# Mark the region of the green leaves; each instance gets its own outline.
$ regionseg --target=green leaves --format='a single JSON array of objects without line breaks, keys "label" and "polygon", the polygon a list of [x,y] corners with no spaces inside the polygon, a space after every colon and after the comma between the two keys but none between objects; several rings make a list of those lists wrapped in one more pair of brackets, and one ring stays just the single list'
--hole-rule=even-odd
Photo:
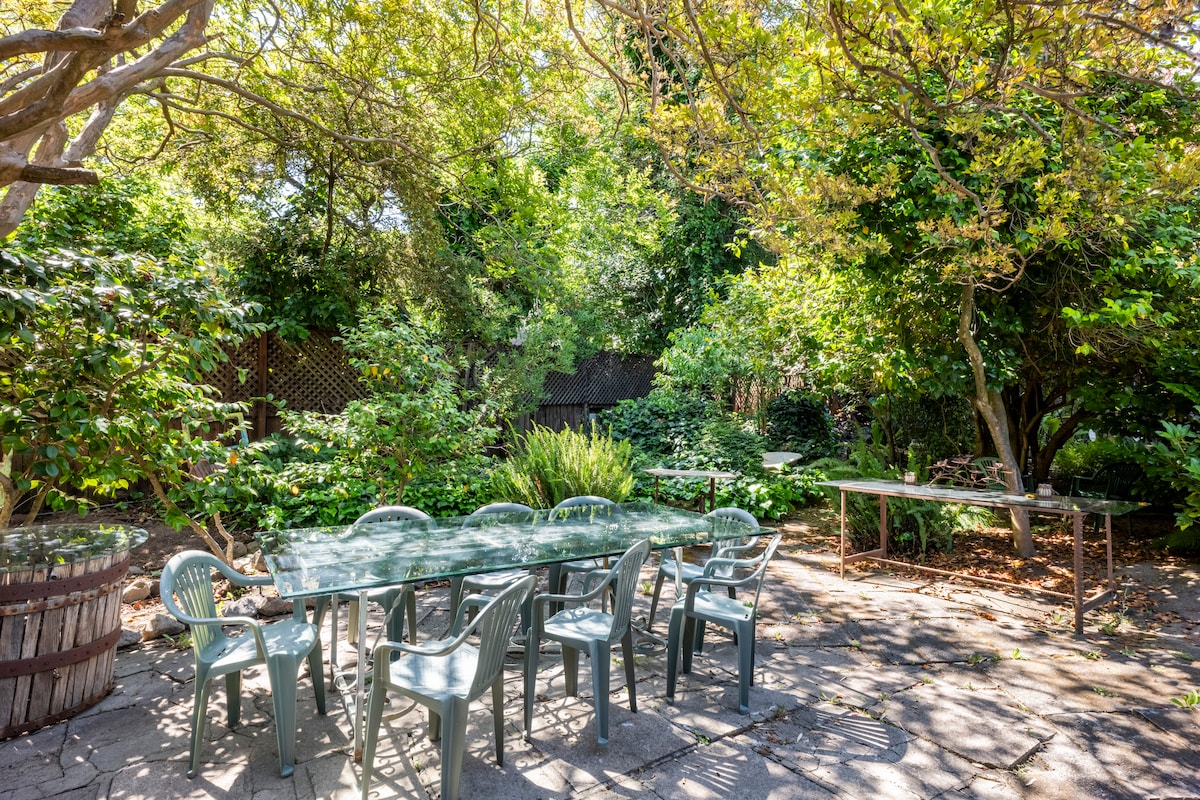
[{"label": "green leaves", "polygon": [[221,345],[257,330],[246,318],[248,309],[228,302],[198,264],[187,260],[122,254],[108,256],[62,250],[34,253],[13,248],[0,254],[0,284],[0,360],[17,365],[0,385],[0,447],[28,466],[13,477],[19,491],[36,491],[37,504],[74,505],[76,490],[107,496],[153,473],[171,491],[190,483],[185,464],[208,458],[218,460],[219,445],[191,438],[190,430],[216,422],[236,425],[241,408],[216,401],[196,379],[226,358]]}]

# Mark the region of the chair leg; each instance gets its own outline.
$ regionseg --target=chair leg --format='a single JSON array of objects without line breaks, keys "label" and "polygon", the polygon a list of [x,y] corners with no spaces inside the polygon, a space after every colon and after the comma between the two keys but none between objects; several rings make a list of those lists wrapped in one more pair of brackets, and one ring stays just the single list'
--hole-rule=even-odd
[{"label": "chair leg", "polygon": [[[565,588],[567,574],[564,572],[562,563],[554,563],[549,566],[548,573],[548,593],[555,594],[562,594]],[[561,610],[563,606],[561,603],[552,603],[548,609],[547,614],[551,616]]]},{"label": "chair leg", "polygon": [[364,721],[364,736],[362,766],[362,800],[368,800],[368,795],[373,768],[373,764],[380,730],[383,710],[386,698],[386,690],[382,681],[373,684],[367,698],[366,717]]},{"label": "chair leg", "polygon": [[452,625],[457,616],[457,614],[463,592],[463,576],[459,575],[451,577],[450,581],[449,602],[449,618]]},{"label": "chair leg", "polygon": [[533,710],[536,694],[536,675],[538,666],[540,641],[531,628],[527,637],[525,649],[526,655],[524,669],[524,695],[523,700],[524,722],[524,736],[526,740],[530,740]]},{"label": "chair leg", "polygon": [[666,574],[659,569],[656,579],[646,625],[646,631],[650,630],[653,624],[662,588],[666,578]]},{"label": "chair leg", "polygon": [[297,679],[299,665],[293,657],[274,657],[268,659],[268,667],[275,718],[275,724],[281,776],[288,777],[293,774],[295,761],[296,721]]},{"label": "chair leg", "polygon": [[501,673],[493,683],[492,690],[493,721],[496,761],[499,766],[503,767],[504,733],[504,716],[503,705],[504,697],[503,674]]},{"label": "chair leg", "polygon": [[443,726],[442,714],[432,708],[429,709],[428,735],[431,742],[436,742],[442,740],[443,736],[442,724]]},{"label": "chair leg", "polygon": [[351,645],[357,645],[358,641],[358,625],[359,615],[361,610],[359,600],[349,600],[348,609],[347,643]]},{"label": "chair leg", "polygon": [[322,663],[322,650],[319,633],[316,642],[307,657],[310,676],[313,683],[315,698],[318,714],[323,715],[327,714],[326,695]]},{"label": "chair leg", "polygon": [[667,648],[667,676],[666,699],[669,704],[673,704],[674,700],[680,650],[680,643],[683,625],[683,614],[681,609],[678,613],[673,608],[669,621]]},{"label": "chair leg", "polygon": [[682,673],[690,673],[692,668],[693,655],[695,651],[694,644],[697,634],[697,624],[694,618],[686,615],[683,626],[682,641]]},{"label": "chair leg", "polygon": [[468,703],[460,698],[452,698],[442,703],[444,719],[448,729],[442,739],[441,751],[442,761],[441,792],[442,800],[458,800],[459,796],[465,740],[465,734]]},{"label": "chair leg", "polygon": [[634,656],[632,631],[627,630],[626,634],[621,638],[621,643],[630,708],[632,713],[637,713],[636,692],[636,680],[634,668]]},{"label": "chair leg", "polygon": [[596,716],[599,744],[607,744],[608,740],[609,718],[609,707],[610,661],[608,656],[612,646],[607,642],[590,642],[589,647],[589,654],[591,658],[591,667],[594,698],[593,702]]},{"label": "chair leg", "polygon": [[237,727],[240,723],[241,690],[242,676],[239,670],[226,674],[225,679],[226,684],[228,725],[231,729]]},{"label": "chair leg", "polygon": [[578,685],[579,651],[576,649],[563,644],[561,650],[564,668],[564,678],[566,694],[573,697],[578,695]]},{"label": "chair leg", "polygon": [[410,644],[417,644],[417,615],[416,594],[415,590],[410,589],[406,592],[407,604],[408,628],[409,640]]},{"label": "chair leg", "polygon": [[743,631],[738,640],[739,680],[739,712],[745,714],[749,713],[749,689],[753,682],[754,662],[754,635],[748,631]]},{"label": "chair leg", "polygon": [[207,705],[210,689],[210,682],[207,675],[201,675],[199,670],[195,679],[196,682],[192,718],[191,747],[189,768],[187,774],[188,778],[194,778],[198,771],[199,759],[199,751],[203,736]]}]

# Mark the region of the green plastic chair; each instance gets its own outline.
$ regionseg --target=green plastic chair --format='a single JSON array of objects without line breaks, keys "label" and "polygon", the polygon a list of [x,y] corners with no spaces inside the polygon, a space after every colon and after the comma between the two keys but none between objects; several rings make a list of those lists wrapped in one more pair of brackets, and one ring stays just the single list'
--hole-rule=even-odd
[{"label": "green plastic chair", "polygon": [[[241,670],[256,664],[266,664],[271,689],[281,776],[288,777],[294,773],[296,728],[296,694],[300,663],[306,656],[314,686],[318,712],[323,715],[326,711],[324,683],[322,678],[321,649],[317,626],[304,620],[303,605],[294,605],[294,619],[266,625],[247,617],[219,617],[213,595],[212,572],[216,570],[234,586],[245,587],[271,584],[270,577],[249,577],[233,569],[211,554],[201,551],[185,551],[172,557],[162,571],[160,587],[161,598],[168,612],[190,627],[195,663],[195,697],[192,718],[191,750],[188,777],[193,778],[198,771],[200,749],[212,679],[224,675],[226,680],[229,726],[236,727],[240,720]],[[250,630],[250,636],[230,637],[223,631],[223,626],[242,626]]]},{"label": "green plastic chair", "polygon": [[[387,614],[386,625],[387,635],[390,640],[398,641],[403,638],[404,620],[407,615],[409,642],[416,642],[417,626],[416,594],[412,584],[401,584],[396,586],[382,587],[368,591],[368,600],[379,604]],[[361,515],[353,524],[366,524],[391,521],[420,520],[430,520],[430,516],[424,512],[409,506],[396,505],[376,508]],[[346,599],[350,601],[348,617],[348,643],[355,644],[357,640],[359,604],[357,593],[350,592],[339,595],[339,599]],[[401,599],[406,604],[400,608]]]},{"label": "green plastic chair", "polygon": [[[407,615],[409,641],[415,643],[417,639],[417,615],[415,590],[411,584],[402,584],[394,586],[379,587],[367,591],[367,599],[380,605],[386,612],[386,633],[389,640],[398,641],[404,639],[404,622]],[[430,520],[430,516],[416,508],[396,505],[379,507],[361,515],[353,524],[367,524],[392,521],[415,520]],[[344,592],[336,595],[336,601],[349,601],[347,641],[352,645],[357,644],[360,608],[358,592]],[[320,625],[332,597],[324,596],[316,599],[315,622]],[[337,613],[334,607],[331,619],[331,647],[336,647],[337,637]]]},{"label": "green plastic chair", "polygon": [[[453,577],[451,581],[449,604],[451,619],[455,619],[463,594],[489,594],[502,590],[514,581],[531,574],[529,569],[512,569],[493,572]],[[484,524],[487,516],[505,513],[533,513],[533,508],[519,503],[498,502],[485,505],[475,510],[463,522],[463,528]],[[522,618],[521,633],[525,633],[529,628],[531,594],[529,599],[522,607],[521,614]]]},{"label": "green plastic chair", "polygon": [[[566,691],[569,696],[577,696],[579,650],[586,650],[591,660],[593,697],[598,729],[598,742],[604,745],[608,742],[610,650],[617,640],[621,644],[631,711],[637,713],[636,702],[632,632],[631,627],[632,604],[640,570],[650,551],[650,540],[642,540],[629,548],[610,570],[597,570],[585,577],[583,594],[547,594],[536,596],[533,601],[533,621],[526,649],[525,682],[525,737],[530,738],[540,642],[544,640],[558,641],[562,646]],[[612,613],[587,607],[586,603],[609,592],[610,588],[614,588]],[[561,610],[546,618],[549,609],[563,603],[579,605]],[[594,578],[599,583],[589,589]]]},{"label": "green plastic chair", "polygon": [[[713,558],[706,563],[703,576],[691,580],[685,597],[676,602],[671,611],[667,647],[668,658],[666,700],[673,704],[681,647],[683,647],[683,673],[691,672],[693,650],[699,650],[702,644],[704,622],[732,629],[738,650],[739,674],[739,712],[749,713],[749,689],[754,680],[756,613],[768,563],[778,548],[782,535],[777,533],[758,556],[747,559]],[[717,587],[740,588],[754,586],[754,603],[747,603],[713,590]],[[724,573],[732,577],[719,577]]]},{"label": "green plastic chair", "polygon": [[[675,549],[676,556],[664,551],[661,555],[652,596],[646,627],[648,631],[653,625],[663,585],[667,579],[671,580],[678,590],[704,574],[704,565],[683,562]],[[720,539],[715,537],[711,547],[714,557],[735,558],[738,554],[749,551],[756,546],[760,537],[756,535]],[[730,519],[749,525],[757,527],[759,522],[747,511],[734,507],[721,507],[710,512],[705,516]],[[729,590],[729,597],[737,596],[732,586]]]},{"label": "green plastic chair", "polygon": [[[430,709],[429,736],[434,741],[441,739],[441,799],[458,800],[465,741],[467,713],[470,702],[491,687],[497,764],[503,765],[503,661],[520,606],[536,586],[536,576],[526,575],[510,585],[494,598],[471,594],[463,600],[453,625],[451,638],[414,645],[390,641],[375,648],[372,662],[376,665],[367,705],[363,759],[362,798],[367,800],[384,707],[389,692],[397,692]],[[463,627],[469,610],[479,607],[479,612],[473,621]],[[466,639],[475,632],[480,633],[478,646],[470,645]]]},{"label": "green plastic chair", "polygon": [[[597,559],[580,559],[550,565],[548,577],[549,581],[549,592],[561,594],[566,592],[566,585],[571,573],[586,573],[603,568],[603,564]],[[565,499],[553,507],[553,511],[558,512],[589,507],[597,507],[610,508],[616,505],[612,500],[597,496],[584,495]]]}]

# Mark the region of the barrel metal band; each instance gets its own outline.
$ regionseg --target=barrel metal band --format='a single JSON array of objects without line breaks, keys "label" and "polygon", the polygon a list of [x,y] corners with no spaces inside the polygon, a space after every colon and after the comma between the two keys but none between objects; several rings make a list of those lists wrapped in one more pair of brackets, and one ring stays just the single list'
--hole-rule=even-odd
[{"label": "barrel metal band", "polygon": [[87,591],[96,588],[120,578],[127,572],[130,562],[129,556],[105,569],[83,575],[33,583],[12,584],[0,586],[0,603],[10,603]]},{"label": "barrel metal band", "polygon": [[81,646],[61,651],[24,659],[9,661],[0,661],[0,679],[11,678],[58,669],[85,661],[115,647],[120,639],[122,630],[120,626],[102,638]]},{"label": "barrel metal band", "polygon": [[52,597],[26,603],[0,604],[0,619],[9,616],[37,614],[48,610],[59,609],[91,602],[119,590],[123,589],[123,582],[114,581],[97,588],[84,592]]}]

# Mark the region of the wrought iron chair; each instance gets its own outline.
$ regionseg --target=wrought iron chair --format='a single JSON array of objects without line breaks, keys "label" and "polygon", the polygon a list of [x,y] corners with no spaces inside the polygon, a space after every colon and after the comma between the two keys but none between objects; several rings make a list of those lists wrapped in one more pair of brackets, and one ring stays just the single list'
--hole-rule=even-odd
[{"label": "wrought iron chair", "polygon": [[[739,708],[741,713],[749,713],[749,688],[753,683],[757,609],[768,563],[778,548],[782,535],[777,533],[757,556],[747,559],[712,558],[707,562],[703,575],[692,580],[684,597],[676,602],[671,610],[667,650],[668,657],[666,700],[673,704],[681,648],[683,652],[682,672],[691,672],[693,650],[699,650],[702,642],[704,622],[732,629],[738,650]],[[714,590],[718,587],[737,588],[754,588],[753,602],[744,602]],[[735,577],[719,577],[723,572]]]},{"label": "wrought iron chair", "polygon": [[[632,605],[640,570],[650,551],[650,540],[643,540],[630,547],[610,569],[595,571],[585,578],[583,594],[548,594],[536,596],[533,601],[533,618],[526,649],[525,682],[525,734],[527,739],[531,732],[540,644],[543,639],[561,643],[567,695],[576,696],[578,687],[578,662],[580,650],[586,650],[591,659],[593,702],[596,714],[599,744],[606,744],[608,740],[610,665],[609,653],[614,643],[621,644],[631,711],[637,713],[636,702],[632,632],[631,627]],[[607,593],[613,587],[613,613],[587,607],[588,602]],[[563,602],[574,606],[548,616],[548,610]]]},{"label": "wrought iron chair", "polygon": [[[293,620],[264,625],[248,617],[219,617],[213,595],[212,574],[214,570],[234,586],[243,587],[271,584],[271,578],[246,576],[225,564],[213,555],[202,551],[185,551],[172,557],[163,569],[160,586],[161,599],[168,612],[189,626],[195,660],[195,687],[188,778],[196,776],[212,679],[224,675],[228,698],[228,721],[231,728],[240,722],[241,670],[256,664],[266,664],[274,709],[276,734],[281,776],[288,777],[294,773],[296,729],[296,695],[300,663],[306,658],[314,687],[318,712],[323,715],[326,709],[320,643],[317,626],[306,621],[302,605],[295,607]],[[224,626],[241,626],[249,630],[250,636],[230,637],[224,631]]]},{"label": "wrought iron chair", "polygon": [[[429,708],[429,736],[434,742],[441,738],[441,799],[452,800],[458,799],[465,742],[467,711],[470,703],[491,687],[497,764],[503,764],[503,661],[519,609],[536,585],[535,575],[525,575],[505,588],[494,598],[471,594],[461,602],[449,639],[417,645],[391,641],[374,648],[373,662],[376,666],[367,705],[362,774],[362,799],[368,798],[383,711],[389,693],[397,693]],[[480,609],[474,620],[464,626],[467,612],[476,606]],[[467,638],[477,632],[479,636],[478,646],[468,643]]]},{"label": "wrought iron chair", "polygon": [[[676,587],[678,599],[681,588],[686,587],[691,581],[704,573],[704,566],[683,562],[680,555],[680,549],[676,548],[672,553],[662,552],[659,564],[646,626],[647,630],[652,627],[664,582],[670,578]],[[714,557],[734,558],[739,553],[748,551],[757,545],[759,538],[758,534],[721,539],[714,538],[711,548]],[[747,511],[734,507],[722,507],[709,512],[706,516],[730,519],[757,527],[759,522]],[[731,586],[728,596],[735,597],[735,591]]]}]

